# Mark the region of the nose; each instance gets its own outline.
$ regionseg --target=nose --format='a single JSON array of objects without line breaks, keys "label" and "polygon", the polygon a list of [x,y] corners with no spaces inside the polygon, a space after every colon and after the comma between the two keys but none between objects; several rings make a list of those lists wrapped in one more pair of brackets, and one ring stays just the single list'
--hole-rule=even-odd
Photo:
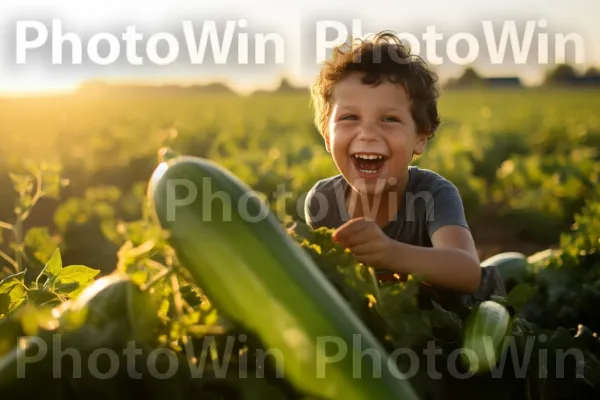
[{"label": "nose", "polygon": [[378,127],[372,123],[365,122],[360,125],[358,131],[357,138],[362,141],[370,142],[379,140],[380,136],[380,132]]}]

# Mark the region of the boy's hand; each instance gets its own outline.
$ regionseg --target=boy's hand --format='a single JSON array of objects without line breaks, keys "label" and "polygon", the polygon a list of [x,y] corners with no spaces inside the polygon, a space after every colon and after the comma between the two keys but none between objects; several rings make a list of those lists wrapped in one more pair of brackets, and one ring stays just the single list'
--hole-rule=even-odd
[{"label": "boy's hand", "polygon": [[354,255],[359,262],[369,265],[375,268],[386,268],[389,259],[392,246],[392,239],[388,237],[374,221],[362,217],[350,220],[336,230],[333,234],[333,240],[337,242],[342,246],[349,249]]}]

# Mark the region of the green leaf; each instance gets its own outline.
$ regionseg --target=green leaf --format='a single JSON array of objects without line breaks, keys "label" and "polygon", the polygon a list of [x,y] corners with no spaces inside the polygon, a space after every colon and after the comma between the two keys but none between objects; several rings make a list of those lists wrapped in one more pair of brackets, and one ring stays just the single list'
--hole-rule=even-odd
[{"label": "green leaf", "polygon": [[74,291],[79,288],[80,285],[79,282],[70,282],[66,283],[60,282],[56,285],[56,292],[63,294],[68,294]]},{"label": "green leaf", "polygon": [[26,290],[24,284],[24,276],[27,270],[25,270],[18,273],[11,275],[0,281],[0,294],[5,294],[9,296],[10,302],[8,306],[7,314],[15,310],[26,298]]},{"label": "green leaf", "polygon": [[43,285],[43,289],[48,290],[53,290],[58,276],[62,269],[62,259],[59,248],[56,248],[53,253],[51,257],[47,262],[41,272],[38,276],[36,280],[36,285],[38,285],[39,278],[42,276],[47,276],[48,278]]},{"label": "green leaf", "polygon": [[100,270],[93,269],[83,265],[72,265],[63,268],[57,276],[58,280],[61,284],[65,284],[69,283],[76,282],[82,285],[94,279],[100,272]]},{"label": "green leaf", "polygon": [[27,293],[24,287],[20,285],[14,285],[8,294],[11,298],[11,302],[9,306],[8,313],[12,312],[20,306],[27,298]]},{"label": "green leaf", "polygon": [[1,281],[0,282],[0,293],[9,293],[14,286],[18,286],[23,287],[24,283],[24,276],[27,270],[25,270],[18,273],[8,276]]},{"label": "green leaf", "polygon": [[533,295],[537,292],[537,288],[525,283],[521,283],[513,288],[508,295],[507,300],[508,304],[514,308],[518,311],[522,309],[529,301]]},{"label": "green leaf", "polygon": [[45,273],[49,276],[53,276],[57,275],[61,272],[62,266],[62,260],[61,253],[58,247],[53,253],[50,259],[46,264],[44,269]]}]

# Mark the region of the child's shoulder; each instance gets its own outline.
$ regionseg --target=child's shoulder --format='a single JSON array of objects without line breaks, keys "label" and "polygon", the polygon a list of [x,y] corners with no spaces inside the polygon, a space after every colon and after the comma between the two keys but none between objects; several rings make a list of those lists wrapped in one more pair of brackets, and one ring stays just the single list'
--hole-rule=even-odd
[{"label": "child's shoulder", "polygon": [[427,234],[427,238],[431,238],[434,232],[441,227],[448,225],[458,225],[469,229],[466,219],[462,202],[461,196],[458,189],[453,182],[436,172],[431,170],[411,167],[410,185],[407,189],[407,199],[406,212],[420,225],[426,228]]},{"label": "child's shoulder", "polygon": [[409,184],[407,188],[407,191],[412,193],[427,192],[434,194],[438,193],[441,191],[450,190],[455,191],[457,189],[453,182],[440,174],[430,169],[420,168],[416,166],[409,166]]},{"label": "child's shoulder", "polygon": [[318,193],[330,194],[334,194],[338,190],[343,189],[343,185],[345,182],[344,178],[342,174],[338,174],[336,175],[321,179],[315,182],[309,191],[308,196],[314,197]]},{"label": "child's shoulder", "polygon": [[304,202],[304,212],[306,222],[313,227],[322,226],[334,227],[339,226],[344,217],[343,208],[339,203],[344,201],[344,195],[347,184],[342,174],[339,174],[316,181],[306,195]]}]

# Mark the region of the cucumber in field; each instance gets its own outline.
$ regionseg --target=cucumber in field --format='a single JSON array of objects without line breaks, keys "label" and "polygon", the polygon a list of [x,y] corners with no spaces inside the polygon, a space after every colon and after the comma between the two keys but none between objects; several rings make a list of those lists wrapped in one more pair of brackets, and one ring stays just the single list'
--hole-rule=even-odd
[{"label": "cucumber in field", "polygon": [[299,391],[327,399],[417,399],[416,395],[407,379],[402,376],[383,348],[300,246],[287,234],[279,222],[245,184],[227,170],[210,161],[196,157],[182,156],[169,158],[160,163],[150,179],[148,193],[156,218],[169,235],[169,240],[180,262],[220,311],[258,336],[270,352],[277,357],[277,366],[281,367],[285,376]]},{"label": "cucumber in field", "polygon": [[512,318],[506,308],[500,304],[493,301],[485,301],[480,304],[472,311],[467,320],[465,327],[461,358],[463,364],[468,368],[471,373],[483,373],[488,371],[496,365],[506,347],[508,334],[510,336],[512,329]]},{"label": "cucumber in field", "polygon": [[503,253],[497,254],[485,260],[481,263],[482,267],[492,266],[496,267],[501,277],[506,285],[512,282],[522,283],[530,272],[530,266],[527,258],[524,254],[517,252],[507,252]]},{"label": "cucumber in field", "polygon": [[[118,391],[113,380],[107,381],[96,379],[88,365],[90,353],[96,350],[112,350],[124,348],[127,343],[134,341],[137,348],[141,348],[150,341],[158,322],[156,310],[147,293],[142,291],[126,274],[112,273],[96,280],[82,291],[76,298],[63,303],[52,310],[54,321],[49,329],[42,329],[33,336],[26,335],[21,329],[17,329],[21,323],[17,316],[11,315],[9,319],[3,319],[1,326],[11,330],[0,335],[2,350],[0,357],[0,398],[20,398],[39,397],[41,393],[48,394],[48,398],[56,398],[51,396],[52,390],[60,390],[65,381],[53,377],[60,367],[61,375],[67,378],[75,376],[80,377],[69,382],[71,391],[87,390],[94,385],[102,385],[102,389]],[[55,344],[57,339],[61,349],[70,349],[82,358],[82,369],[76,368],[67,363],[56,363],[55,358],[59,349]],[[108,359],[100,357],[98,361],[106,363]]]}]

